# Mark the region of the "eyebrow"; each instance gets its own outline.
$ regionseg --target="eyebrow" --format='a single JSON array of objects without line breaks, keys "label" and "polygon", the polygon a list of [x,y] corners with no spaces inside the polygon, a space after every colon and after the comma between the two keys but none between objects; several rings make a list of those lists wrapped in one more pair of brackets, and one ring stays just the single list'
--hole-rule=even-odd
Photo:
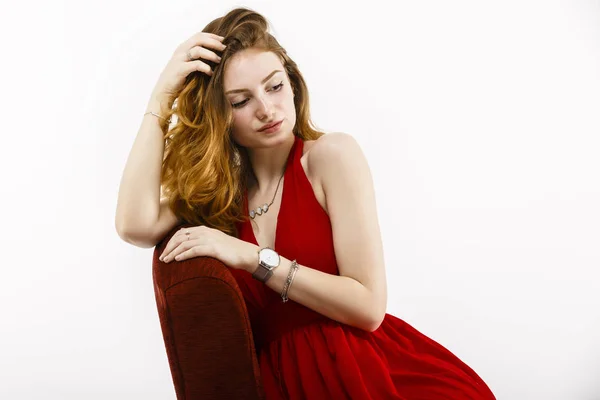
[{"label": "eyebrow", "polygon": [[[249,89],[243,88],[245,89],[238,89],[230,90],[225,93],[226,95],[229,94],[234,93],[249,92]],[[261,82],[263,84],[271,78],[274,74],[278,72],[283,72],[280,70],[273,70],[269,75],[264,78]]]}]

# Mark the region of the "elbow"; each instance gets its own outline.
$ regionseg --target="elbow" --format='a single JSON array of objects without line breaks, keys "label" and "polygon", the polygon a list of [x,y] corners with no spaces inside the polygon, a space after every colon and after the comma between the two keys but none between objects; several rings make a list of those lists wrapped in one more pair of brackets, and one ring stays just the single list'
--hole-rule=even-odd
[{"label": "elbow", "polygon": [[380,327],[384,320],[387,314],[387,298],[386,294],[377,296],[373,291],[369,290],[370,301],[366,303],[370,305],[366,308],[366,319],[367,323],[365,325],[367,331],[372,332],[376,331]]},{"label": "elbow", "polygon": [[376,331],[380,327],[384,320],[386,316],[386,306],[381,306],[383,307],[377,305],[370,308],[369,313],[370,318],[369,318],[367,326],[367,331],[372,332]]},{"label": "elbow", "polygon": [[375,311],[371,308],[365,309],[359,311],[361,316],[356,321],[356,323],[351,323],[349,324],[368,332],[373,332],[377,330],[383,322],[385,318],[385,313],[381,314],[380,312]]},{"label": "elbow", "polygon": [[128,233],[119,225],[117,224],[115,227],[117,233],[120,238],[124,241],[128,243],[130,242]]},{"label": "elbow", "polygon": [[372,325],[371,330],[370,328],[369,332],[374,332],[379,329],[379,328],[383,322],[383,320],[380,321],[376,323],[377,324]]},{"label": "elbow", "polygon": [[383,322],[385,318],[385,313],[384,316],[380,317],[378,317],[373,321],[371,321],[369,325],[367,327],[367,331],[372,332],[376,331],[381,325]]},{"label": "elbow", "polygon": [[116,230],[120,238],[124,241],[137,247],[144,248],[152,248],[157,245],[157,241],[149,234],[149,230],[145,230],[137,231],[132,230],[124,229],[116,225]]},{"label": "elbow", "polygon": [[121,222],[117,220],[115,220],[115,224],[114,226],[116,231],[118,235],[122,240],[126,241],[126,232]]},{"label": "elbow", "polygon": [[356,310],[354,317],[351,322],[345,322],[348,324],[359,328],[364,331],[369,332],[373,332],[377,330],[383,322],[385,316],[385,312],[382,316],[381,313],[377,312],[372,308],[361,307],[360,309]]}]

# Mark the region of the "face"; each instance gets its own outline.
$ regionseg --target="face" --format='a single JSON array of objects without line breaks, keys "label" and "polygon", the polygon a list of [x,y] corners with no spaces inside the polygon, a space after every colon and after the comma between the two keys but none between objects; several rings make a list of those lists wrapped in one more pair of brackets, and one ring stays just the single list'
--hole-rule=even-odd
[{"label": "face", "polygon": [[[296,119],[296,113],[293,99],[294,95],[288,77],[280,60],[274,53],[253,49],[246,49],[236,54],[229,60],[224,73],[224,90],[225,96],[232,108],[233,120],[232,137],[239,145],[247,147],[268,147],[286,140],[293,130]],[[258,131],[264,126],[278,121],[283,121],[276,132]]]}]

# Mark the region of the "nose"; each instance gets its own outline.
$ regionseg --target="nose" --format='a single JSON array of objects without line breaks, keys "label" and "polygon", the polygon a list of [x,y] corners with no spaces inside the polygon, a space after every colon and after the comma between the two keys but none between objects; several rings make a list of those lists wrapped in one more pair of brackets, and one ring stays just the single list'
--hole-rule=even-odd
[{"label": "nose", "polygon": [[269,100],[264,97],[260,97],[259,100],[259,105],[257,110],[257,114],[258,118],[262,120],[266,118],[269,118],[272,114],[272,105]]}]

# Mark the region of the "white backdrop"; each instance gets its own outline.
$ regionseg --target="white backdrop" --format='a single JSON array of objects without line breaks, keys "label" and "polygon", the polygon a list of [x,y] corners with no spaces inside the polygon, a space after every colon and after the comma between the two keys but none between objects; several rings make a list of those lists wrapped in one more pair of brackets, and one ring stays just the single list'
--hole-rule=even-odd
[{"label": "white backdrop", "polygon": [[324,131],[343,131],[356,137],[367,157],[374,177],[388,279],[388,311],[450,349],[484,379],[499,399],[600,400],[600,117],[600,3],[596,1],[371,1],[349,7],[348,2],[246,1],[129,1],[83,1],[29,2],[3,7],[2,24],[2,199],[2,269],[0,349],[0,397],[7,399],[175,399],[152,288],[151,267],[152,249],[137,248],[119,239],[114,222],[119,181],[154,84],[176,46],[214,19],[241,4],[263,13],[271,21],[273,33],[298,63],[308,83],[314,120]]}]

